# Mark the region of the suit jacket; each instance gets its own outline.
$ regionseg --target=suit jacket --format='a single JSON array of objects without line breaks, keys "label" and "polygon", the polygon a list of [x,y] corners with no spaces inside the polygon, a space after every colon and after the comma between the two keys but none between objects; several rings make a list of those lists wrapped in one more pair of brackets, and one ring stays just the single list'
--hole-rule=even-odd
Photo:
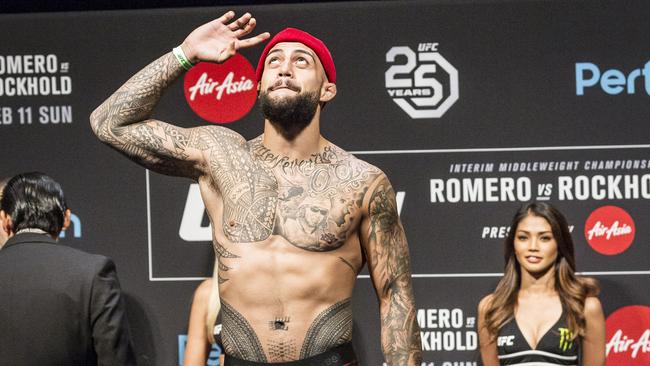
[{"label": "suit jacket", "polygon": [[0,365],[25,366],[118,365],[135,365],[121,292],[114,263],[104,256],[90,254],[59,244],[50,237],[44,234],[22,233],[10,238],[0,252]]}]

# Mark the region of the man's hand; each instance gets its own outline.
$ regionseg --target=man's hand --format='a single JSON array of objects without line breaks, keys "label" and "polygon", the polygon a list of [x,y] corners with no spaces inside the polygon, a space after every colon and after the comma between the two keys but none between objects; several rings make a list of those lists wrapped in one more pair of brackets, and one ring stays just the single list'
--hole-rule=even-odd
[{"label": "man's hand", "polygon": [[264,41],[270,37],[269,33],[265,32],[256,36],[245,39],[240,39],[248,34],[256,27],[256,21],[250,13],[246,13],[233,22],[235,15],[234,11],[229,11],[220,17],[195,29],[184,41],[181,46],[185,54],[192,63],[196,63],[202,61],[220,63],[224,62],[235,54],[239,49],[254,46]]}]

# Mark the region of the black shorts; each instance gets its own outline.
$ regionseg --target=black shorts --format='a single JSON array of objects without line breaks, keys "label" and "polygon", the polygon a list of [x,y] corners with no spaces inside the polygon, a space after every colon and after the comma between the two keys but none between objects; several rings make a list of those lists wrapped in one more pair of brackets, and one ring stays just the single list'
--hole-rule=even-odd
[{"label": "black shorts", "polygon": [[353,347],[351,342],[349,342],[331,349],[322,353],[312,356],[308,358],[290,362],[272,363],[268,363],[248,361],[239,359],[226,354],[224,361],[224,366],[353,366],[358,365]]}]

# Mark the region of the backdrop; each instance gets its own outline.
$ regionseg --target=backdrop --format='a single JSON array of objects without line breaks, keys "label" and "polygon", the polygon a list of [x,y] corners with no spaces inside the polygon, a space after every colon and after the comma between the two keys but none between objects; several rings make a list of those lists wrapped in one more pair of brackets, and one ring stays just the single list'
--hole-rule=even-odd
[{"label": "backdrop", "polygon": [[[338,73],[338,96],[323,110],[323,136],[386,171],[395,187],[410,246],[414,285],[426,365],[458,366],[479,364],[476,329],[476,304],[493,289],[503,270],[502,243],[512,216],[520,204],[533,200],[552,202],[566,214],[572,228],[579,270],[598,279],[602,286],[601,298],[607,318],[608,365],[650,365],[650,245],[650,152],[648,118],[650,114],[650,3],[643,1],[395,1],[247,7],[258,20],[258,30],[275,33],[289,25],[307,30],[324,40],[333,53]],[[0,15],[0,177],[31,170],[45,171],[63,184],[73,211],[73,227],[63,239],[64,244],[114,257],[125,294],[138,358],[142,365],[177,365],[182,355],[191,297],[200,280],[210,275],[213,261],[208,222],[196,187],[191,181],[150,173],[98,142],[88,123],[90,112],[140,68],[182,42],[189,31],[229,10],[224,8]],[[224,65],[199,65],[179,79],[163,97],[154,117],[186,127],[220,123],[251,139],[262,132],[262,117],[256,104],[253,71],[262,48],[257,46]],[[382,366],[377,301],[366,271],[359,276],[354,296],[356,348],[363,365]]]}]

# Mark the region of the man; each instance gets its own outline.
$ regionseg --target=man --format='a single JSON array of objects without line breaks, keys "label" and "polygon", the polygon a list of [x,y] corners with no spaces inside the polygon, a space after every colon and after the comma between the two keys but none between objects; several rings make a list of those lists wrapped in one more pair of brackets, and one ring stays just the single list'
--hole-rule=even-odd
[{"label": "man", "polygon": [[24,173],[11,178],[5,187],[0,204],[0,228],[9,238],[0,253],[0,364],[25,366],[56,365],[135,365],[124,310],[114,264],[106,257],[86,253],[57,243],[60,232],[66,229],[70,222],[70,211],[67,207],[60,185],[51,178],[41,173]]},{"label": "man", "polygon": [[328,365],[357,364],[351,345],[352,331],[351,297],[357,275],[366,261],[379,298],[382,349],[389,365],[420,365],[421,349],[411,282],[408,248],[396,208],[395,194],[385,175],[377,168],[350,155],[321,136],[319,126],[321,109],[336,96],[336,73],[331,55],[323,42],[303,31],[289,28],[276,35],[264,49],[257,68],[259,98],[265,118],[263,135],[248,141],[234,131],[216,125],[185,129],[149,118],[164,90],[188,68],[200,61],[222,63],[242,48],[257,45],[269,37],[268,33],[245,39],[257,23],[248,13],[235,20],[235,12],[228,12],[219,18],[194,30],[181,45],[142,69],[91,114],[91,126],[100,140],[147,168],[161,173],[187,177],[197,181],[213,228],[214,246],[218,258],[222,321],[222,340],[226,356],[226,365],[253,365],[284,362],[291,364]]}]

